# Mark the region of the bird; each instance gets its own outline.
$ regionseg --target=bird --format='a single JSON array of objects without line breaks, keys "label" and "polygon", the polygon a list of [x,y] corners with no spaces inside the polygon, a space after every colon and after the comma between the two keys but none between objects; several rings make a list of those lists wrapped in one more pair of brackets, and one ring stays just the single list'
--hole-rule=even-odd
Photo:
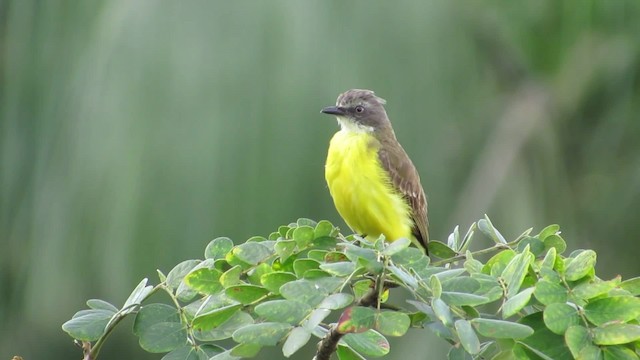
[{"label": "bird", "polygon": [[336,209],[351,230],[365,238],[374,240],[384,235],[386,241],[392,242],[402,238],[408,239],[427,254],[428,234],[427,199],[415,166],[397,139],[385,109],[386,101],[370,90],[358,89],[351,89],[339,95],[335,105],[322,108],[321,113],[336,116],[340,128],[330,141],[325,168],[325,178]]}]

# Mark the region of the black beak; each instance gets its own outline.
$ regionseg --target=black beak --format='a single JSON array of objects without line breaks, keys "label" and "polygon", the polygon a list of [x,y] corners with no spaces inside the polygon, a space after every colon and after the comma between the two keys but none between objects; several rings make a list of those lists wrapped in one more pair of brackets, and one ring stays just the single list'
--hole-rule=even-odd
[{"label": "black beak", "polygon": [[344,108],[335,106],[328,106],[330,107],[326,107],[321,110],[321,113],[339,116],[343,116],[346,115],[346,112]]}]

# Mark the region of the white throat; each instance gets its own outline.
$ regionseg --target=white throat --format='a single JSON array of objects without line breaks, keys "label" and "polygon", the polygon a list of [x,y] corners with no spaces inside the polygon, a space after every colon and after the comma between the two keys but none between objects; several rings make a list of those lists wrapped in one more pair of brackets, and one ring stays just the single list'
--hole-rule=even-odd
[{"label": "white throat", "polygon": [[367,132],[373,132],[374,128],[370,126],[363,125],[344,117],[336,117],[338,122],[340,126],[343,131],[360,133]]}]

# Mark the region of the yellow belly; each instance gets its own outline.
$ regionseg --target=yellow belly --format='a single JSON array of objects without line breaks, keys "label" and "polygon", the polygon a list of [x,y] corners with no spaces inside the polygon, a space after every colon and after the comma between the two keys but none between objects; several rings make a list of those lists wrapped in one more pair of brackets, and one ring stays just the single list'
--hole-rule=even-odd
[{"label": "yellow belly", "polygon": [[388,241],[393,241],[403,237],[414,240],[411,230],[413,223],[410,214],[410,208],[406,201],[397,193],[391,184],[390,178],[379,162],[377,154],[378,142],[373,136],[365,132],[356,132],[341,130],[335,134],[331,141],[329,149],[325,171],[325,177],[336,207],[338,211],[349,227],[355,232],[373,239],[377,238],[383,233]]}]

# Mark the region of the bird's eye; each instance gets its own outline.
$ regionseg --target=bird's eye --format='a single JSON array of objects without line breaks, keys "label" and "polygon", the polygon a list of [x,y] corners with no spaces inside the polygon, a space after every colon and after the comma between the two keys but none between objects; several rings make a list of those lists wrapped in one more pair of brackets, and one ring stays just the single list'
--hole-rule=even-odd
[{"label": "bird's eye", "polygon": [[355,111],[358,113],[360,113],[364,112],[364,107],[359,105],[355,107]]}]

